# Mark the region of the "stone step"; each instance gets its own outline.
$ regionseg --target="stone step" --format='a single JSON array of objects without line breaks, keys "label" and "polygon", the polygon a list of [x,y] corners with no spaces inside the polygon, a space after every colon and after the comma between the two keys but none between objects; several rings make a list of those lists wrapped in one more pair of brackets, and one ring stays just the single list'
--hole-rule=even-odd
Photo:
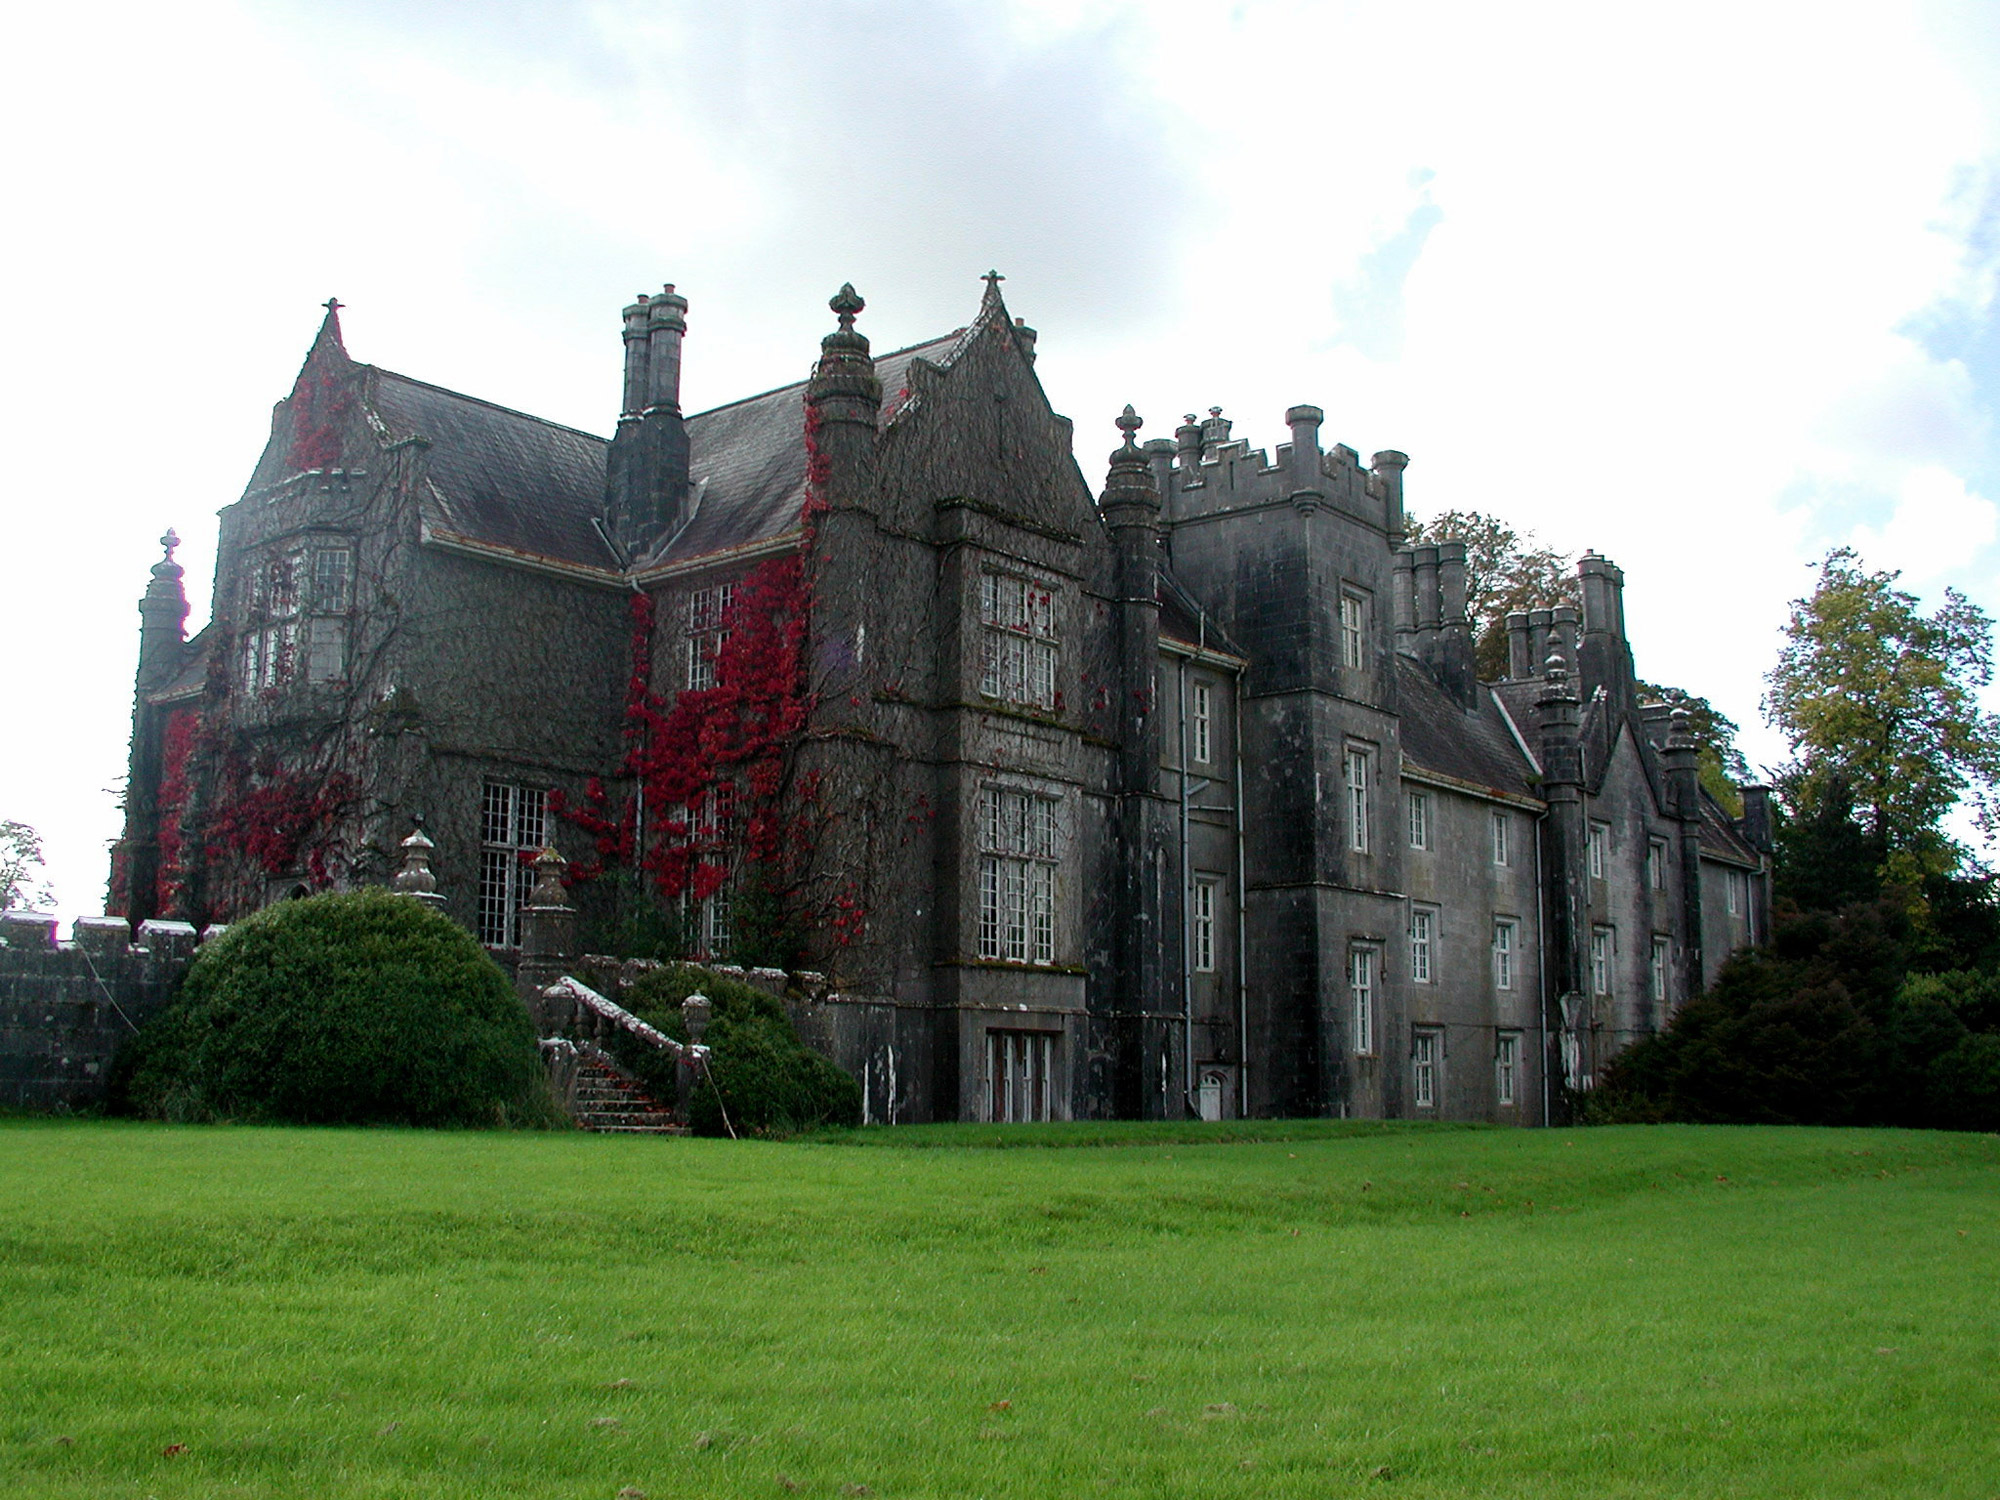
[{"label": "stone step", "polygon": [[586,1062],[578,1072],[571,1108],[572,1117],[579,1128],[596,1133],[653,1134],[687,1134],[686,1127],[680,1124],[671,1110],[651,1097],[640,1086],[599,1062]]}]

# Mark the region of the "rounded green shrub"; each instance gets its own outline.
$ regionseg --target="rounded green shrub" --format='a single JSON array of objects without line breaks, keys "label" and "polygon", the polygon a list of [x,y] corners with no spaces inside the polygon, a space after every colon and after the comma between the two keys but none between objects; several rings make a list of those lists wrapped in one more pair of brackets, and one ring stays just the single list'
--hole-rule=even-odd
[{"label": "rounded green shrub", "polygon": [[470,1126],[544,1125],[557,1118],[531,1024],[503,971],[464,929],[414,899],[377,888],[288,901],[258,912],[203,946],[174,1001],[134,1039],[118,1071],[123,1105],[132,1112],[167,1120]]},{"label": "rounded green shrub", "polygon": [[[688,1040],[679,1003],[698,990],[714,1007],[702,1042],[711,1049],[706,1076],[697,1076],[690,1096],[688,1125],[699,1135],[724,1135],[730,1125],[740,1134],[784,1134],[860,1124],[862,1094],[855,1078],[803,1044],[780,1001],[750,985],[689,965],[673,965],[647,973],[620,998],[621,1005],[677,1041]],[[675,1066],[654,1050],[616,1042],[621,1061],[664,1099],[674,1099]]]}]

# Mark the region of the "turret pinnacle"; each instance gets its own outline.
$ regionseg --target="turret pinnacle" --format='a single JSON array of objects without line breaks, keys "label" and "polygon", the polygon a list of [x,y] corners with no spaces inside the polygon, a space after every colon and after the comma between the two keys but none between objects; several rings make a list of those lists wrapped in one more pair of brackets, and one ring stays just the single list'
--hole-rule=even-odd
[{"label": "turret pinnacle", "polygon": [[1124,520],[1150,521],[1154,517],[1129,515],[1131,506],[1156,514],[1162,504],[1150,461],[1134,437],[1144,423],[1129,403],[1114,423],[1124,435],[1124,443],[1110,455],[1107,479],[1099,507],[1114,526]]}]

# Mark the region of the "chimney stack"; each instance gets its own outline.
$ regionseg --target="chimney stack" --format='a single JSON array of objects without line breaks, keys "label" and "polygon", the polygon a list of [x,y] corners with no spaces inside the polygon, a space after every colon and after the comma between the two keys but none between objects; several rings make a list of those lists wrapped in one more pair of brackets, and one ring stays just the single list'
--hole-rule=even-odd
[{"label": "chimney stack", "polygon": [[1534,675],[1531,647],[1530,616],[1525,612],[1510,612],[1505,620],[1508,642],[1508,677],[1513,680],[1524,680]]},{"label": "chimney stack", "polygon": [[651,299],[648,325],[649,375],[646,407],[649,411],[657,408],[669,410],[678,416],[682,350],[682,343],[686,328],[685,315],[689,303],[668,282],[659,295]]},{"label": "chimney stack", "polygon": [[642,555],[678,530],[685,518],[690,474],[689,443],[678,400],[687,302],[669,282],[657,296],[641,297],[622,311],[622,336],[625,356],[622,410],[607,463],[606,516],[623,550],[634,556]]},{"label": "chimney stack", "polygon": [[1392,547],[1401,546],[1407,529],[1404,509],[1404,489],[1403,474],[1409,462],[1408,456],[1400,451],[1384,450],[1374,454],[1371,460],[1372,472],[1380,487],[1384,505],[1384,526]]},{"label": "chimney stack", "polygon": [[649,352],[648,335],[650,300],[647,294],[640,293],[634,303],[623,308],[623,336],[625,355],[621,420],[636,420],[647,404]]}]

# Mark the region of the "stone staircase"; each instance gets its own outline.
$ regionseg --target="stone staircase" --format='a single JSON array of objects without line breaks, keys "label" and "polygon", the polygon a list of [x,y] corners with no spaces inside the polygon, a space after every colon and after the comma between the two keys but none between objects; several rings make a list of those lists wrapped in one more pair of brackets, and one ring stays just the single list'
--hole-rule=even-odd
[{"label": "stone staircase", "polygon": [[588,1059],[580,1061],[571,1107],[572,1116],[581,1130],[608,1133],[687,1134],[686,1128],[676,1118],[672,1110],[654,1100],[637,1083],[599,1061]]}]

